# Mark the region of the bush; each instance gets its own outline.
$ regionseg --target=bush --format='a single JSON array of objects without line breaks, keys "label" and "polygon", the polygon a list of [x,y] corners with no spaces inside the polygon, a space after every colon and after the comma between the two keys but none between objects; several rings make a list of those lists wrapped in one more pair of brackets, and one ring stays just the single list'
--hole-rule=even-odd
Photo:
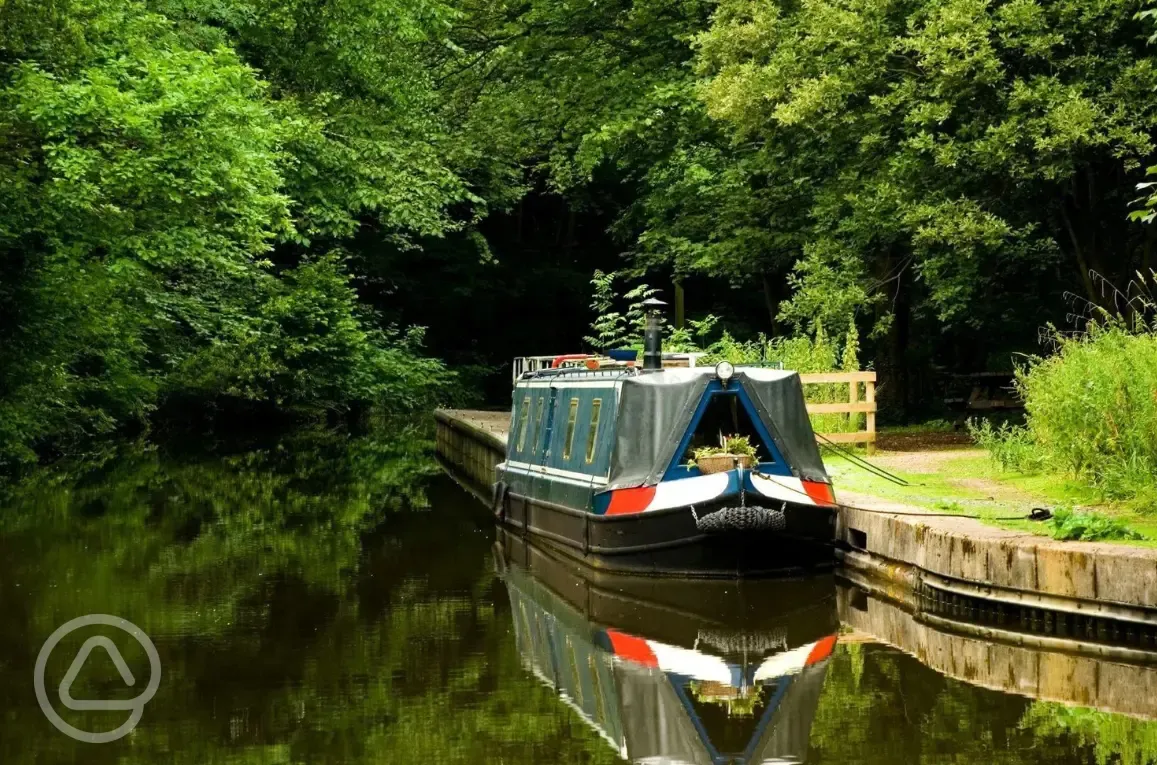
[{"label": "bush", "polygon": [[1048,466],[1086,479],[1113,498],[1131,498],[1157,485],[1157,334],[1150,332],[1131,333],[1120,320],[1103,324],[1090,323],[1088,330],[1075,338],[1057,335],[1058,352],[1018,372],[1018,386],[1025,402],[1028,434]]},{"label": "bush", "polygon": [[1144,539],[1142,535],[1130,529],[1119,521],[1093,512],[1081,512],[1068,508],[1057,508],[1048,523],[1050,533],[1055,539],[1066,540],[1078,540],[1082,541]]},{"label": "bush", "polygon": [[1054,331],[1055,355],[1033,359],[1017,372],[1017,386],[1026,408],[1026,426],[968,421],[971,437],[1003,468],[1027,472],[1048,470],[1069,474],[1090,483],[1111,499],[1128,499],[1145,506],[1157,507],[1157,334],[1142,322],[1104,315],[1100,322],[1090,320],[1084,332],[1068,336]]},{"label": "bush", "polygon": [[170,392],[195,393],[207,398],[221,394],[252,401],[270,401],[281,407],[342,412],[359,407],[377,408],[390,415],[429,409],[443,396],[454,377],[440,361],[421,357],[422,329],[377,329],[375,318],[360,306],[341,258],[335,253],[260,280],[264,293],[219,337],[193,355],[168,382]]},{"label": "bush", "polygon": [[988,451],[990,456],[1002,469],[1030,473],[1040,471],[1044,461],[1043,455],[1036,445],[1029,430],[1025,427],[1012,425],[1007,422],[1001,423],[999,427],[994,427],[990,421],[969,419],[966,424],[970,435],[977,444]]}]

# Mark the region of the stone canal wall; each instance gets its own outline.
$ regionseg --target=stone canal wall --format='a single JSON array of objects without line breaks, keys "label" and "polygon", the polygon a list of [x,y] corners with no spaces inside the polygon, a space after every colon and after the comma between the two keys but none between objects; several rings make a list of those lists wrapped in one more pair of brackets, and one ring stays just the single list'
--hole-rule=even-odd
[{"label": "stone canal wall", "polygon": [[1017,645],[1001,639],[1024,640],[1022,635],[960,634],[951,631],[958,625],[948,625],[942,620],[929,624],[927,615],[910,612],[893,603],[873,597],[856,597],[856,590],[842,589],[838,601],[839,621],[857,631],[869,634],[913,656],[925,665],[947,676],[992,689],[1037,699],[1077,705],[1149,719],[1157,719],[1157,667],[1140,665],[1125,655],[1089,656],[1039,644]]},{"label": "stone canal wall", "polygon": [[[870,575],[895,591],[936,592],[1082,616],[1157,625],[1157,550],[1105,543],[1058,542],[1045,537],[996,528],[969,518],[939,514],[865,495],[842,492],[836,487],[837,498],[842,504],[837,517],[836,537],[849,549],[839,554],[843,566]],[[458,410],[437,410],[437,450],[442,459],[476,486],[475,491],[487,497],[495,466],[504,459],[508,413]]]},{"label": "stone canal wall", "polygon": [[[509,420],[509,413],[475,412],[464,410],[435,410],[436,432],[436,450],[438,457],[472,485],[467,488],[489,497],[489,487],[493,484],[495,467],[505,459],[506,441],[506,424]],[[501,430],[497,430],[494,423],[501,422]]]},{"label": "stone canal wall", "polygon": [[938,515],[914,507],[892,503],[868,496],[838,491],[837,498],[843,505],[838,515],[837,537],[853,550],[842,556],[844,564],[916,589],[925,588],[1022,607],[1037,608],[1087,616],[1157,625],[1157,550],[1107,543],[1062,542],[1038,535],[997,528],[966,517]]}]

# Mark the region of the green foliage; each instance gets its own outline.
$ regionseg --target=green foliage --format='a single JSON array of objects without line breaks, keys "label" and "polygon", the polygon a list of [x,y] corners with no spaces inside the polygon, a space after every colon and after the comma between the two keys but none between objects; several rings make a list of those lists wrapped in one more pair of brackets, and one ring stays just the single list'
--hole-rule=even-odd
[{"label": "green foliage", "polygon": [[68,0],[46,4],[15,0],[0,6],[0,339],[0,471],[130,424],[141,424],[171,397],[230,397],[327,411],[380,406],[399,412],[428,404],[446,386],[440,364],[419,358],[420,332],[378,328],[378,321],[360,305],[344,261],[329,253],[335,240],[352,235],[368,217],[398,243],[455,228],[448,211],[471,198],[438,151],[429,83],[400,52],[425,41],[428,30],[445,30],[448,8],[437,5],[418,10],[383,3],[306,22],[297,3],[269,4]]},{"label": "green foliage", "polygon": [[1003,468],[1029,472],[1045,469],[1081,478],[1109,498],[1132,500],[1140,506],[1157,507],[1157,374],[1157,304],[1149,286],[1155,275],[1138,274],[1124,293],[1102,282],[1116,304],[1115,312],[1089,303],[1080,318],[1080,331],[1064,333],[1048,327],[1053,353],[1045,357],[1030,357],[1026,365],[1017,370],[1016,384],[1026,408],[1026,426],[993,426],[988,422],[968,424],[971,435]]},{"label": "green foliage", "polygon": [[[702,352],[702,348],[711,344],[711,338],[715,333],[715,329],[721,319],[713,314],[709,314],[700,319],[686,319],[686,326],[679,328],[668,325],[665,329],[663,344],[664,350],[682,353]],[[728,333],[724,330],[722,337],[733,343]]]},{"label": "green foliage", "polygon": [[[807,236],[787,316],[797,321],[845,319],[849,312],[866,308],[888,317],[879,301],[922,283],[917,297],[945,325],[983,323],[976,304],[994,308],[995,292],[1017,288],[1010,275],[1026,277],[1048,264],[1067,261],[1069,278],[1078,284],[1091,266],[1117,274],[1128,270],[1129,256],[1103,261],[1106,245],[1092,240],[1091,223],[1116,210],[1112,229],[1120,254],[1141,252],[1141,234],[1122,223],[1130,187],[1123,181],[1153,149],[1148,118],[1157,102],[1154,75],[1127,2],[1093,9],[1079,0],[1044,6],[1025,1],[999,5],[969,0],[853,4],[818,0],[791,7],[768,7],[745,0],[723,2],[710,29],[697,38],[699,71],[707,78],[701,90],[710,114],[730,124],[739,139],[753,142],[772,178],[810,179],[798,198],[811,215],[794,224]],[[1128,108],[1119,108],[1123,92],[1134,93]],[[1109,194],[1089,199],[1092,187]],[[1097,300],[1090,284],[1085,296]]]},{"label": "green foliage", "polygon": [[[1157,109],[1157,71],[1145,39],[1152,30],[1133,2],[925,0],[772,4],[748,1],[568,4],[537,0],[514,9],[468,8],[470,21],[492,31],[470,40],[480,50],[479,77],[498,80],[471,119],[514,128],[528,142],[532,164],[581,206],[619,215],[613,228],[638,272],[706,276],[764,298],[766,331],[779,335],[781,320],[814,332],[814,322],[842,328],[855,316],[873,344],[897,367],[923,365],[923,354],[944,351],[939,361],[975,354],[974,345],[1001,352],[1032,343],[1043,310],[1060,316],[1066,289],[1103,302],[1089,274],[1092,269],[1116,279],[1152,262],[1149,234],[1126,217],[1154,148],[1152,126]],[[603,190],[626,188],[621,207],[609,203]]]},{"label": "green foliage", "polygon": [[751,442],[749,437],[737,435],[725,435],[721,433],[718,445],[701,447],[694,450],[692,459],[688,462],[688,466],[694,466],[701,458],[717,455],[745,456],[758,463],[757,448]]},{"label": "green foliage", "polygon": [[416,328],[404,333],[395,329],[375,330],[359,306],[339,257],[329,256],[284,272],[279,280],[271,280],[260,304],[252,307],[249,320],[227,328],[229,334],[191,356],[171,381],[175,391],[197,391],[208,397],[216,393],[286,406],[341,409],[353,402],[372,402],[391,412],[412,411],[431,406],[447,389],[452,379],[440,363],[419,357],[423,332]]},{"label": "green foliage", "polygon": [[1032,732],[1042,740],[1067,738],[1092,749],[1097,765],[1116,763],[1123,765],[1146,765],[1157,760],[1157,724],[1150,720],[1137,719],[1094,709],[1070,706],[1056,702],[1034,701],[1025,712],[1020,724],[1021,728]]},{"label": "green foliage", "polygon": [[1055,539],[1066,540],[1094,541],[1101,540],[1135,540],[1145,538],[1140,534],[1130,529],[1121,521],[1093,512],[1083,512],[1065,507],[1053,509],[1053,515],[1047,523],[1051,534]]},{"label": "green foliage", "polygon": [[1012,470],[1025,473],[1034,473],[1041,469],[1044,463],[1044,456],[1038,448],[1028,428],[1005,422],[996,427],[987,419],[978,420],[970,418],[966,423],[970,436],[977,444],[988,451],[993,461],[1005,470]]},{"label": "green foliage", "polygon": [[[321,4],[295,0],[6,0],[0,8],[0,464],[7,467],[128,426],[143,426],[167,401],[226,397],[327,412],[425,405],[440,369],[420,358],[416,333],[389,325],[423,323],[435,291],[451,303],[493,290],[499,253],[479,230],[488,214],[513,211],[525,195],[565,197],[566,216],[533,227],[558,230],[559,257],[534,252],[551,287],[575,292],[574,214],[608,225],[637,280],[706,275],[757,305],[762,323],[721,336],[713,318],[670,334],[668,347],[811,369],[848,369],[885,351],[889,369],[962,358],[1031,342],[1043,310],[1062,311],[1065,289],[1105,305],[1091,271],[1120,281],[1152,265],[1150,232],[1125,217],[1154,149],[1157,73],[1148,43],[1152,13],[1123,0],[989,3],[982,0],[817,0],[777,6],[746,0],[532,0],[518,5],[459,0],[338,0]],[[601,349],[638,342],[644,285],[620,300],[604,272],[589,343]],[[786,321],[807,341],[747,341],[758,328],[779,337]],[[819,343],[820,331],[855,324],[866,334]]]},{"label": "green foliage", "polygon": [[1057,353],[1035,361],[1018,373],[1018,385],[1026,406],[1028,431],[1051,467],[1086,479],[1111,497],[1128,498],[1153,489],[1157,477],[1157,333],[1147,332],[1133,333],[1118,322],[1107,324],[1091,322],[1085,332],[1075,336],[1056,335]]},{"label": "green foliage", "polygon": [[[657,291],[644,283],[632,288],[619,297],[612,284],[619,274],[596,270],[591,280],[593,291],[591,307],[596,316],[591,325],[592,336],[584,337],[585,341],[598,351],[641,346],[646,312],[642,302],[657,295]],[[617,305],[626,304],[625,313],[615,310]]]}]

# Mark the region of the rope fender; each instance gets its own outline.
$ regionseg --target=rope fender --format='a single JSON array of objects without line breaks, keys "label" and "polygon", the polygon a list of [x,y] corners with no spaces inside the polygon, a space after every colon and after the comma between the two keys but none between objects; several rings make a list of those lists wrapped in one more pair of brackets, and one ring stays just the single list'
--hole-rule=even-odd
[{"label": "rope fender", "polygon": [[785,506],[778,509],[762,507],[749,507],[727,508],[715,511],[703,516],[695,516],[696,528],[703,533],[716,533],[728,531],[782,531],[786,529],[786,519]]},{"label": "rope fender", "polygon": [[507,503],[509,491],[508,485],[504,482],[500,480],[494,484],[491,509],[496,519],[500,521],[504,521],[506,516]]}]

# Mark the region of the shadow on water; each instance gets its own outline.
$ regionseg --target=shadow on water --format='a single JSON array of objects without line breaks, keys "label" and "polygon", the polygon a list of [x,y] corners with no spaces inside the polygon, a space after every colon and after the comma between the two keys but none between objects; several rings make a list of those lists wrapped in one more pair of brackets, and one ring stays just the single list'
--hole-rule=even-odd
[{"label": "shadow on water", "polygon": [[[626,758],[651,762],[968,763],[1147,763],[1157,752],[1153,686],[1147,668],[996,644],[932,629],[893,604],[867,597],[828,578],[744,583],[618,579],[563,563],[517,538],[498,535],[485,508],[437,473],[425,443],[410,436],[342,438],[316,434],[234,451],[168,453],[127,447],[88,464],[57,467],[5,492],[0,503],[0,755],[4,765],[195,763],[614,763]],[[132,735],[107,745],[79,744],[56,731],[42,714],[33,691],[33,666],[44,639],[62,623],[88,613],[112,613],[140,625],[157,646],[163,669],[161,687]],[[92,659],[72,689],[77,698],[132,697],[106,659]],[[95,633],[81,631],[63,640],[45,672],[52,695],[80,645]],[[123,712],[71,712],[56,706],[67,721],[90,730],[109,730],[123,722]],[[126,636],[111,634],[138,679],[148,675],[147,660]]]}]

